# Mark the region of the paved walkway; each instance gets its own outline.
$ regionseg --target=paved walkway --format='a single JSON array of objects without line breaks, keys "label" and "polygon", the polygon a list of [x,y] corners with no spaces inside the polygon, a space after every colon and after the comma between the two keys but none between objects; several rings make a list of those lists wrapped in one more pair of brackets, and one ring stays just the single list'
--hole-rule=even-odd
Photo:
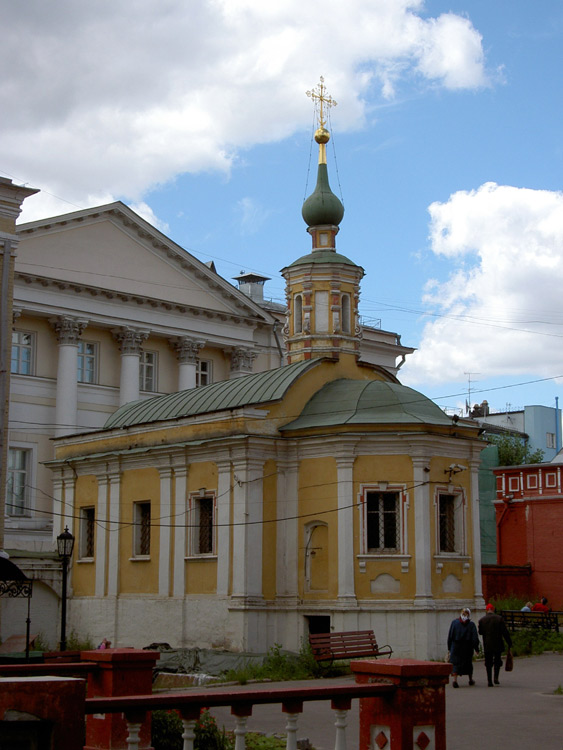
[{"label": "paved walkway", "polygon": [[[474,676],[477,684],[473,687],[468,686],[466,677],[459,679],[460,689],[456,690],[448,684],[446,699],[447,723],[447,748],[451,750],[563,750],[563,696],[552,693],[563,682],[563,654],[544,654],[540,656],[516,658],[513,673],[501,672],[501,685],[488,689],[483,662],[477,662]],[[305,703],[299,722],[298,738],[308,738],[317,750],[332,750],[334,746],[334,716],[327,702]],[[269,706],[255,706],[247,728],[268,732],[284,732],[285,718],[279,705]],[[349,716],[347,735],[348,750],[355,750],[358,746],[358,706],[355,700]],[[220,724],[233,729],[234,723],[229,709],[213,709]]]}]

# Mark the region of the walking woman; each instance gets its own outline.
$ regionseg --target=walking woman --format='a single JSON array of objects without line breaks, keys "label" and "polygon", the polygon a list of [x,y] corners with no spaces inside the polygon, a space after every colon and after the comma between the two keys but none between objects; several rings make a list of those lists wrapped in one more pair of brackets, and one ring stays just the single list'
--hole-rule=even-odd
[{"label": "walking woman", "polygon": [[453,687],[458,689],[459,685],[457,681],[458,676],[468,675],[470,686],[474,685],[473,674],[473,661],[472,663],[473,652],[479,653],[479,640],[477,630],[475,624],[470,620],[471,612],[469,608],[464,608],[461,612],[460,617],[453,620],[450,627],[447,644],[449,653],[449,660],[452,666]]}]

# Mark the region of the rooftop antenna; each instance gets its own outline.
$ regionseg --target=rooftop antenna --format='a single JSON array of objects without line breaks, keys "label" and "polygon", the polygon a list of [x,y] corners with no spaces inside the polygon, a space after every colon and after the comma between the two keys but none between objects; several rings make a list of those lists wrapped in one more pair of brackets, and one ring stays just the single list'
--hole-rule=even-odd
[{"label": "rooftop antenna", "polygon": [[466,402],[466,407],[468,415],[469,414],[471,410],[471,387],[472,383],[471,378],[472,375],[478,375],[482,373],[476,372],[464,372],[468,377],[468,398]]}]

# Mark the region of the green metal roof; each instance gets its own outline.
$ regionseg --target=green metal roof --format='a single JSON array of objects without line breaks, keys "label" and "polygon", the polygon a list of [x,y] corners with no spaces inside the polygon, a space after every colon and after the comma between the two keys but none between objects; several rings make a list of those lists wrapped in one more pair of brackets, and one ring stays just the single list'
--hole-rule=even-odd
[{"label": "green metal roof", "polygon": [[316,250],[306,255],[299,258],[290,264],[288,267],[292,267],[298,265],[306,264],[339,263],[347,265],[357,266],[358,265],[348,258],[330,249],[324,249],[322,250]]},{"label": "green metal roof", "polygon": [[305,371],[319,364],[322,360],[318,359],[299,362],[269,371],[248,375],[234,380],[218,382],[199,388],[195,388],[144,400],[131,402],[123,405],[105,422],[104,429],[122,428],[146,423],[169,420],[249,406],[280,400],[289,388]]},{"label": "green metal roof", "polygon": [[348,424],[418,424],[451,425],[451,419],[433,402],[421,393],[400,384],[378,381],[358,381],[346,379],[339,379],[325,385],[311,398],[297,419],[285,425],[281,430],[291,430],[318,427],[325,427]]}]

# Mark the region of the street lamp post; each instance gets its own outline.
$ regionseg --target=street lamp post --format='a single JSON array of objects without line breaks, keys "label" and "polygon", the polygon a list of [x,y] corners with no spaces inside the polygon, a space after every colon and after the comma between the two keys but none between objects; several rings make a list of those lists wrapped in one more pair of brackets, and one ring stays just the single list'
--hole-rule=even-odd
[{"label": "street lamp post", "polygon": [[61,625],[60,651],[66,651],[66,615],[67,593],[67,582],[68,566],[73,550],[75,538],[69,531],[67,525],[64,531],[57,538],[57,546],[58,554],[62,562],[62,594]]}]

